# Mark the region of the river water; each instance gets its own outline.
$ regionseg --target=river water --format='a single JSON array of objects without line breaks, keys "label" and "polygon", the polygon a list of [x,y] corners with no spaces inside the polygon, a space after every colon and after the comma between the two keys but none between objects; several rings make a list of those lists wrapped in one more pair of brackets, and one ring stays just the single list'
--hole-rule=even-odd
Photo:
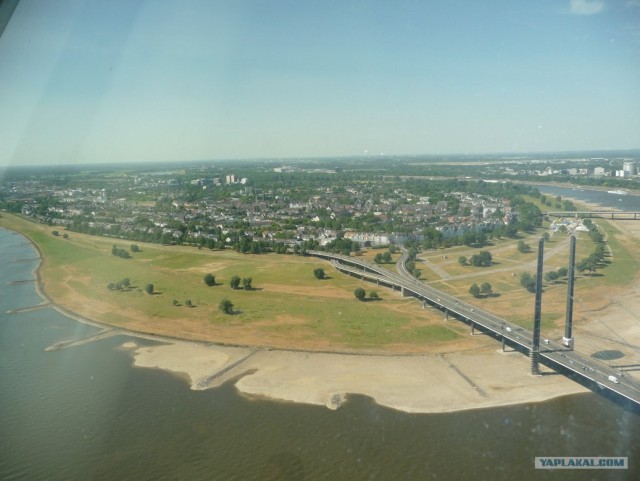
[{"label": "river water", "polygon": [[[3,253],[0,275],[0,480],[428,480],[585,479],[640,480],[640,416],[594,393],[568,396],[541,403],[444,414],[407,414],[378,406],[369,397],[353,396],[336,412],[317,406],[249,399],[240,395],[231,383],[208,391],[191,391],[184,380],[163,371],[132,367],[131,355],[119,347],[130,338],[119,336],[67,349],[45,352],[46,347],[61,340],[89,335],[98,329],[69,319],[51,308],[7,314],[7,310],[36,305],[42,301],[29,281],[37,264],[35,249],[20,235],[0,228],[0,247]],[[629,470],[577,470],[547,471],[534,469],[534,456],[628,456]]]}]

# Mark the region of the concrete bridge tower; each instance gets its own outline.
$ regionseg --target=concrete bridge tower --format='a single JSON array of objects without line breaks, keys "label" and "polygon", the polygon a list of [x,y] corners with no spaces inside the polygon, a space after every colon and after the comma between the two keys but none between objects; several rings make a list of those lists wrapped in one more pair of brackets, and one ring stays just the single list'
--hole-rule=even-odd
[{"label": "concrete bridge tower", "polygon": [[531,365],[531,375],[540,375],[539,366],[540,338],[541,324],[541,312],[542,290],[543,259],[544,249],[544,239],[540,236],[538,247],[537,271],[536,278],[535,307],[534,316],[533,339],[530,353]]},{"label": "concrete bridge tower", "polygon": [[576,239],[573,234],[570,239],[570,255],[568,271],[567,296],[565,324],[565,334],[562,341],[562,344],[569,349],[573,349],[574,345],[574,339],[572,335],[573,298],[574,294],[574,277],[575,261]]}]

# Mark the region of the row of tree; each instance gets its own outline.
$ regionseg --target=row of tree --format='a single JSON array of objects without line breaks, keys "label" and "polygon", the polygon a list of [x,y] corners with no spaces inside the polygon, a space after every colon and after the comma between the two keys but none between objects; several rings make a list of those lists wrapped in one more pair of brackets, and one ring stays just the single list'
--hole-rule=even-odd
[{"label": "row of tree", "polygon": [[[248,290],[253,290],[252,281],[252,277],[247,277],[241,278],[236,275],[231,277],[229,283],[230,287],[235,290],[239,289],[241,284],[243,289]],[[209,273],[204,276],[204,283],[208,286],[212,286],[221,285],[216,282],[216,277],[211,273]]]},{"label": "row of tree", "polygon": [[488,282],[484,282],[479,286],[475,283],[472,284],[469,290],[470,294],[477,298],[481,296],[488,296],[492,294],[492,285]]}]

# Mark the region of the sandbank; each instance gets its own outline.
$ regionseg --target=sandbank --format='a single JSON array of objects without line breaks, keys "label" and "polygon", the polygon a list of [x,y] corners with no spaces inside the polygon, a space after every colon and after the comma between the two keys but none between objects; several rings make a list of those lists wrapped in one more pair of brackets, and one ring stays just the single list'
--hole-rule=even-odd
[{"label": "sandbank", "polygon": [[557,396],[588,392],[584,387],[550,371],[541,376],[530,376],[528,358],[515,351],[502,352],[490,351],[406,356],[398,356],[319,353],[210,346],[178,341],[167,345],[136,348],[133,355],[135,366],[162,368],[186,377],[194,390],[216,387],[226,382],[233,382],[242,395],[275,400],[326,406],[331,409],[338,409],[352,393],[369,396],[382,406],[413,413],[448,412],[546,400]]}]

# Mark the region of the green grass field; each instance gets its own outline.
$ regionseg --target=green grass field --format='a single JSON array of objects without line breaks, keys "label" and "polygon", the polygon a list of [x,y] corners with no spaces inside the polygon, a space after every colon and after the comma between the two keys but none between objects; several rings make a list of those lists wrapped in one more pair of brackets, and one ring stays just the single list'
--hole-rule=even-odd
[{"label": "green grass field", "polygon": [[[68,232],[69,239],[52,235],[51,231],[61,229],[39,225],[5,213],[0,224],[24,233],[39,247],[44,259],[41,270],[46,292],[54,301],[75,312],[98,321],[143,331],[228,342],[278,344],[289,338],[291,344],[364,348],[378,348],[394,344],[415,345],[443,342],[460,338],[460,328],[454,324],[441,325],[441,315],[423,310],[416,300],[401,298],[398,293],[340,274],[327,263],[316,258],[274,254],[250,255],[233,252],[138,243],[142,252],[132,253],[132,259],[122,259],[111,254],[112,245],[129,250],[132,243]],[[252,278],[253,290],[232,290],[228,282],[233,275]],[[382,299],[378,301],[359,302],[352,293],[357,287],[363,287],[368,293],[375,290]],[[126,291],[110,291],[106,285],[129,278],[133,288]],[[224,297],[230,299],[236,308],[233,315],[223,314],[217,306]],[[209,288],[203,280],[206,273],[215,274],[218,285]],[[313,269],[322,267],[330,278],[320,281],[313,276]],[[147,294],[144,287],[151,282],[154,286],[154,295]],[[194,305],[190,308],[185,305],[187,298]]]}]

